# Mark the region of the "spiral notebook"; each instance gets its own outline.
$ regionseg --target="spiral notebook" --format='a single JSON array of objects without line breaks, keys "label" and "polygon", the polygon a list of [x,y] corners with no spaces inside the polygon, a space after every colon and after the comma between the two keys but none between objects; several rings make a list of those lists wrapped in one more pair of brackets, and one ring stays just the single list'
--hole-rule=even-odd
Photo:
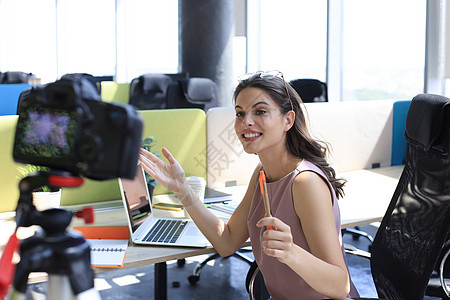
[{"label": "spiral notebook", "polygon": [[91,265],[95,267],[123,267],[124,262],[127,249],[128,245],[128,240],[115,240],[93,239],[88,239],[91,249]]},{"label": "spiral notebook", "polygon": [[86,239],[91,248],[91,267],[112,268],[119,268],[123,267],[129,240],[128,228],[123,226],[87,226],[85,227],[82,226],[78,227],[74,227],[74,230],[80,231]]}]

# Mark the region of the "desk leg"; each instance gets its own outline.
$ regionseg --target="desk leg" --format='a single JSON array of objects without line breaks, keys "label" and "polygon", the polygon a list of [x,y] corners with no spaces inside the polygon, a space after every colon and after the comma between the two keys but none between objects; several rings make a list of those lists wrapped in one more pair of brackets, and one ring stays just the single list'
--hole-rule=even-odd
[{"label": "desk leg", "polygon": [[162,262],[160,263],[156,263],[155,266],[154,288],[155,300],[166,300],[167,298],[167,266],[166,262]]}]

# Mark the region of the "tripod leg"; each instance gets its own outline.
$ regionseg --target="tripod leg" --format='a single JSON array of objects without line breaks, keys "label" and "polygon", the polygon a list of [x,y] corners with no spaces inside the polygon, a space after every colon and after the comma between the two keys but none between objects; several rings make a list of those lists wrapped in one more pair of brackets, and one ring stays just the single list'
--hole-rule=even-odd
[{"label": "tripod leg", "polygon": [[95,290],[94,283],[94,273],[90,265],[90,248],[86,240],[74,237],[73,236],[73,240],[77,240],[80,244],[78,253],[75,255],[71,255],[67,254],[67,257],[69,257],[69,263],[67,267],[70,271],[69,276],[69,280],[72,291],[78,299],[94,300],[101,299],[99,292]]},{"label": "tripod leg", "polygon": [[[29,265],[33,265],[34,261],[25,253],[25,254],[21,253],[21,259],[17,265],[16,268],[16,272],[15,272],[13,285],[14,289],[14,294],[20,294],[25,295],[26,293],[28,281],[29,273],[30,275],[30,270]],[[10,298],[13,299],[22,299],[20,298]]]},{"label": "tripod leg", "polygon": [[73,294],[67,276],[59,275],[49,274],[48,279],[48,283],[47,296],[49,300],[64,299],[68,299],[68,300],[73,298]]}]

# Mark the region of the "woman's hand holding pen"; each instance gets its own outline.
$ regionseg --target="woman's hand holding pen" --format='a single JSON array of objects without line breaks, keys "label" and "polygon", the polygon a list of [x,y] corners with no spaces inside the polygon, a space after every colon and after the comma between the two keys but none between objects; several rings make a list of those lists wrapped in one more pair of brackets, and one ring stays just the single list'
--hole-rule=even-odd
[{"label": "woman's hand holding pen", "polygon": [[156,180],[156,181],[174,192],[177,197],[178,197],[185,207],[187,207],[195,203],[196,197],[186,180],[184,170],[178,162],[166,148],[162,148],[162,152],[168,161],[168,163],[163,161],[153,154],[141,148],[139,160],[145,171]]},{"label": "woman's hand holding pen", "polygon": [[283,223],[280,219],[272,217],[263,217],[256,225],[259,227],[264,227],[269,228],[270,225],[273,229],[267,229],[263,234],[264,239],[261,244],[262,247],[265,254],[272,257],[276,257],[279,261],[286,264],[290,256],[291,251],[293,244],[293,239],[290,228],[287,224]]}]

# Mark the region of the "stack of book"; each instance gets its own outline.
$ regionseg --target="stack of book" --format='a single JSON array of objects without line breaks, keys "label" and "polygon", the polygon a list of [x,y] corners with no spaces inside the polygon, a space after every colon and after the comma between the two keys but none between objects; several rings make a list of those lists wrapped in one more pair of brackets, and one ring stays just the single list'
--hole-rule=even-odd
[{"label": "stack of book", "polygon": [[206,204],[217,203],[223,203],[227,202],[232,201],[232,194],[227,193],[218,191],[207,187],[205,189],[204,203]]},{"label": "stack of book", "polygon": [[237,204],[233,203],[213,203],[209,205],[210,209],[216,210],[230,215],[233,214],[233,213],[237,206]]}]

